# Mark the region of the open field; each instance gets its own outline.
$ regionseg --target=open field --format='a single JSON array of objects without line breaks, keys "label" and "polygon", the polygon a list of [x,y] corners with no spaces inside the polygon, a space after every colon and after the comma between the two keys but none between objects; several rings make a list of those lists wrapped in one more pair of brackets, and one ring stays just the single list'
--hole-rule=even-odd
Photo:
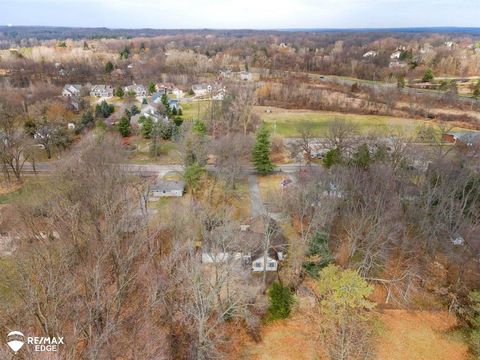
[{"label": "open field", "polygon": [[[449,333],[456,324],[455,317],[444,312],[393,310],[386,310],[377,314],[378,318],[377,341],[375,360],[469,360],[467,345]],[[324,360],[328,359],[322,354],[320,343],[315,340],[315,330],[312,323],[308,321],[306,315],[301,312],[297,312],[287,319],[278,321],[268,324],[263,328],[262,341],[258,343],[248,342],[244,349],[244,353],[238,358],[261,360],[271,359],[294,360]]]},{"label": "open field", "polygon": [[183,117],[186,121],[201,118],[208,110],[210,106],[211,101],[207,100],[203,101],[185,102],[181,102]]},{"label": "open field", "polygon": [[264,111],[269,107],[262,107],[258,106],[255,110],[262,120],[266,122],[272,133],[285,137],[298,137],[299,133],[296,127],[303,122],[310,124],[312,132],[316,136],[322,136],[326,135],[330,121],[337,119],[343,119],[351,121],[356,124],[361,132],[375,131],[383,135],[387,135],[393,132],[395,133],[402,132],[409,134],[413,134],[418,126],[423,123],[429,124],[431,122],[419,120],[375,115],[367,115],[347,114],[323,111],[301,110],[291,110],[279,108],[272,108],[271,114]]},{"label": "open field", "polygon": [[48,182],[48,177],[40,176],[35,177],[28,177],[24,178],[22,184],[17,184],[7,185],[1,182],[1,176],[0,179],[0,204],[7,204],[12,202],[18,199],[23,196],[26,196],[38,190],[39,187],[44,184]]},{"label": "open field", "polygon": [[377,359],[402,360],[406,359],[413,360],[457,360],[468,359],[467,349],[467,345],[456,339],[451,335],[448,332],[454,328],[457,324],[455,317],[446,312],[411,311],[400,310],[385,310],[380,316],[385,331],[381,335],[378,347],[377,355]]}]

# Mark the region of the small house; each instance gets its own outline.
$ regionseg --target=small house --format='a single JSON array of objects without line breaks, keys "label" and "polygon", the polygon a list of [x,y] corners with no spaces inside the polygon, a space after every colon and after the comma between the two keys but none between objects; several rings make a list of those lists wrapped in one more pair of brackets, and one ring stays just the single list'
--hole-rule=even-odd
[{"label": "small house", "polygon": [[204,96],[211,92],[212,90],[212,86],[208,84],[197,84],[192,86],[192,90],[196,96]]},{"label": "small house", "polygon": [[245,81],[251,81],[253,78],[253,76],[251,72],[247,71],[241,71],[239,74],[240,80]]},{"label": "small house", "polygon": [[150,186],[149,191],[149,201],[158,201],[162,197],[182,197],[185,189],[185,185],[183,181],[166,180],[162,179],[157,179],[154,184]]},{"label": "small house", "polygon": [[94,97],[98,97],[102,98],[107,97],[112,97],[114,92],[114,90],[112,86],[108,85],[93,85],[90,92],[90,96]]},{"label": "small house", "polygon": [[168,103],[171,110],[176,109],[174,110],[178,112],[181,108],[180,104],[178,100],[171,99]]},{"label": "small house", "polygon": [[144,97],[147,95],[147,91],[145,87],[142,85],[138,85],[135,84],[127,86],[123,89],[126,94],[133,93],[138,97]]},{"label": "small house", "polygon": [[370,50],[363,54],[363,58],[372,58],[377,56],[377,52],[372,50]]},{"label": "small house", "polygon": [[63,89],[62,94],[63,97],[79,97],[81,96],[81,92],[82,86],[77,84],[66,84]]}]

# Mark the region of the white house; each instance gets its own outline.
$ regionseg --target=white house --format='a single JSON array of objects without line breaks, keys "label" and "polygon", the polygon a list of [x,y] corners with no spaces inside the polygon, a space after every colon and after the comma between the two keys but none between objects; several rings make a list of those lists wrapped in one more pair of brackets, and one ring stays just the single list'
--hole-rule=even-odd
[{"label": "white house", "polygon": [[114,92],[114,90],[112,86],[108,85],[93,85],[90,92],[90,96],[99,97],[112,97]]},{"label": "white house", "polygon": [[124,91],[126,94],[131,93],[136,93],[134,94],[138,97],[143,97],[147,95],[147,91],[145,87],[142,85],[138,85],[134,84],[132,85],[131,85],[124,87]]},{"label": "white house", "polygon": [[63,89],[62,94],[62,96],[67,97],[80,97],[81,93],[82,86],[77,84],[66,84]]},{"label": "white house", "polygon": [[176,88],[175,87],[172,91],[173,96],[174,95],[179,99],[183,97],[184,95],[184,94],[183,90]]},{"label": "white house", "polygon": [[265,258],[264,256],[260,256],[252,261],[252,271],[255,272],[272,271],[277,271],[278,265],[278,261],[274,259],[269,256],[267,256],[267,261],[265,265]]},{"label": "white house", "polygon": [[149,201],[158,201],[162,197],[179,197],[183,196],[185,185],[183,181],[174,181],[159,179],[149,188]]},{"label": "white house", "polygon": [[372,58],[377,56],[377,52],[372,50],[370,50],[363,54],[363,57],[366,58]]},{"label": "white house", "polygon": [[390,59],[400,59],[402,52],[401,50],[397,50],[390,55]]},{"label": "white house", "polygon": [[253,76],[251,72],[247,71],[241,71],[239,74],[240,80],[245,81],[251,81],[253,78]]},{"label": "white house", "polygon": [[196,96],[204,96],[211,92],[212,90],[212,86],[209,84],[196,84],[192,86],[192,90]]}]

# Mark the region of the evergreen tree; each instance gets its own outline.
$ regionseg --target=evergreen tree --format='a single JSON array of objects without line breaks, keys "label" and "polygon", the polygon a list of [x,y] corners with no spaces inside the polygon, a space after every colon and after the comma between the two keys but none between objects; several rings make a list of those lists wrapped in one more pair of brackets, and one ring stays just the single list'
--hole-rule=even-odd
[{"label": "evergreen tree", "polygon": [[271,145],[270,142],[270,134],[268,130],[264,124],[258,129],[256,136],[256,141],[253,148],[252,153],[252,160],[257,171],[261,174],[267,174],[273,171],[274,166],[270,158]]},{"label": "evergreen tree", "polygon": [[97,117],[101,116],[104,118],[106,118],[110,116],[114,111],[114,106],[110,104],[109,104],[104,100],[100,103],[102,104],[97,104],[95,110],[95,114]]},{"label": "evergreen tree", "polygon": [[365,144],[362,144],[358,147],[356,152],[353,156],[352,160],[354,165],[361,167],[365,169],[369,167],[373,160],[370,155],[370,152],[367,144],[363,143]]},{"label": "evergreen tree", "polygon": [[184,172],[184,179],[185,183],[192,194],[196,189],[197,189],[200,182],[202,176],[205,170],[203,166],[202,166],[197,162],[195,162],[188,166],[187,166]]},{"label": "evergreen tree", "polygon": [[142,136],[146,139],[150,139],[151,137],[153,125],[153,122],[151,118],[149,117],[145,118],[144,119],[141,130]]},{"label": "evergreen tree", "polygon": [[108,61],[105,66],[105,73],[109,74],[113,71],[114,67],[113,63],[110,61]]},{"label": "evergreen tree", "polygon": [[123,116],[118,124],[118,129],[122,137],[126,137],[130,135],[131,131],[130,120],[127,116]]},{"label": "evergreen tree", "polygon": [[124,91],[122,87],[120,86],[118,86],[115,91],[115,96],[122,98],[124,95]]},{"label": "evergreen tree", "polygon": [[422,80],[425,82],[430,82],[434,80],[434,76],[433,72],[431,68],[427,68],[425,72]]},{"label": "evergreen tree", "polygon": [[294,300],[292,293],[288,287],[284,287],[280,282],[274,282],[268,292],[270,305],[268,309],[269,314],[268,316],[269,320],[273,320],[284,319],[288,317],[290,313]]},{"label": "evergreen tree", "polygon": [[151,94],[156,92],[156,86],[154,82],[150,82],[148,85],[148,92]]},{"label": "evergreen tree", "polygon": [[340,150],[337,148],[328,151],[323,159],[323,165],[328,168],[329,168],[334,165],[339,164],[342,162],[342,158]]}]

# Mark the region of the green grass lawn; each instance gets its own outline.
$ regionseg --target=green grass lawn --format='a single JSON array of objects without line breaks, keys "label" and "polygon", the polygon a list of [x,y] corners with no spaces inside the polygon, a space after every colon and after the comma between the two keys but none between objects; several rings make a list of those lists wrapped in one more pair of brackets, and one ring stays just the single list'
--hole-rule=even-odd
[{"label": "green grass lawn", "polygon": [[28,177],[23,177],[23,184],[17,189],[13,191],[5,193],[0,193],[0,204],[6,204],[11,203],[19,199],[23,196],[27,196],[35,192],[39,187],[48,182],[48,176],[32,176]]},{"label": "green grass lawn", "polygon": [[206,101],[196,101],[189,103],[181,103],[182,109],[183,117],[186,121],[201,118],[203,114],[204,116],[206,112],[209,111],[210,105],[210,101],[208,100],[204,100]]},{"label": "green grass lawn", "polygon": [[151,140],[143,139],[139,137],[135,137],[132,141],[132,144],[137,146],[137,149],[133,151],[129,156],[129,162],[136,164],[147,164],[151,163],[168,164],[175,164],[179,162],[180,156],[178,152],[178,146],[175,142],[171,141],[160,141],[160,155],[156,158],[152,157],[150,151],[150,146]]},{"label": "green grass lawn", "polygon": [[350,121],[357,125],[359,129],[362,133],[373,131],[383,135],[387,135],[393,133],[403,132],[409,134],[413,134],[418,126],[422,123],[429,123],[426,121],[375,115],[368,115],[346,114],[320,111],[300,110],[288,110],[277,108],[273,108],[273,113],[265,113],[264,108],[258,107],[257,112],[273,133],[285,137],[294,137],[299,136],[298,125],[302,123],[307,123],[311,128],[312,133],[316,136],[326,136],[330,122],[337,119],[342,119]]}]

